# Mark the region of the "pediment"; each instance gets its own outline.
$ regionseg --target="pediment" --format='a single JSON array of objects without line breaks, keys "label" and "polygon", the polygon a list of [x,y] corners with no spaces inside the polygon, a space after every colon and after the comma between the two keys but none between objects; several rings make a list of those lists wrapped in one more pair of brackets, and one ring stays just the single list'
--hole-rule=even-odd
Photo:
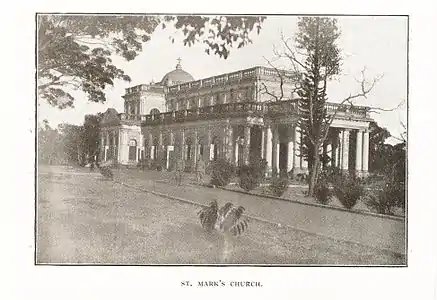
[{"label": "pediment", "polygon": [[103,126],[107,126],[112,125],[110,126],[116,125],[120,125],[120,119],[118,113],[115,109],[111,108],[109,108],[104,114],[100,123],[102,127]]}]

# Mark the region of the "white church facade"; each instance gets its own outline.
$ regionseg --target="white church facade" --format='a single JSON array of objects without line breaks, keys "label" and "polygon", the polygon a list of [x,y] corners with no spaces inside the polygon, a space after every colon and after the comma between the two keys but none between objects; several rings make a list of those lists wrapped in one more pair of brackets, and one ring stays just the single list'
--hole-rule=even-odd
[{"label": "white church facade", "polygon": [[[184,159],[187,165],[193,167],[200,157],[206,162],[221,158],[226,159],[237,165],[247,164],[252,157],[264,158],[267,162],[269,171],[284,171],[298,173],[307,172],[308,165],[300,151],[301,139],[297,125],[298,116],[295,100],[296,96],[292,91],[294,86],[292,74],[284,71],[283,76],[279,77],[276,70],[263,67],[255,67],[217,76],[196,80],[187,72],[183,70],[179,61],[175,70],[167,73],[159,83],[145,84],[127,88],[124,97],[124,112],[119,113],[114,109],[107,109],[101,122],[100,145],[100,160],[112,160],[122,165],[135,166],[142,160],[155,161],[160,163],[164,169],[172,170],[177,159]],[[328,103],[327,108],[329,114],[338,111],[330,129],[329,139],[324,151],[330,158],[330,163],[344,170],[354,170],[362,175],[368,173],[369,139],[369,125],[372,120],[367,107],[339,108],[338,104]],[[354,155],[349,155],[350,144],[355,147]],[[283,78],[283,89],[280,88],[280,77]],[[284,97],[277,101],[282,89]]]}]

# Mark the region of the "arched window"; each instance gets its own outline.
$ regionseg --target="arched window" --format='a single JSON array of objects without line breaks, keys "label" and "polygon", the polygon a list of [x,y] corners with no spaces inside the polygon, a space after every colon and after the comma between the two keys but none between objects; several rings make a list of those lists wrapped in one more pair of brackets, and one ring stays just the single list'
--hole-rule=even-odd
[{"label": "arched window", "polygon": [[155,108],[153,108],[152,110],[151,108],[150,115],[160,114],[160,113],[159,109]]},{"label": "arched window", "polygon": [[135,139],[131,139],[129,142],[129,161],[136,161],[137,159],[137,143]]}]

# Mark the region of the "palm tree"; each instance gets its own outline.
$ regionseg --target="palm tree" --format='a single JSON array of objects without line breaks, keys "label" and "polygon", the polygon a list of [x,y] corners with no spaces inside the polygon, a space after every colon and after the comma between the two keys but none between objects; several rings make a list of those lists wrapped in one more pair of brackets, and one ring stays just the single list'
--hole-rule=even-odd
[{"label": "palm tree", "polygon": [[231,203],[229,202],[219,209],[217,201],[213,200],[210,205],[201,209],[198,213],[202,227],[210,233],[216,231],[220,233],[224,236],[224,243],[222,261],[226,263],[229,258],[230,252],[230,242],[232,241],[232,237],[241,235],[248,227],[248,222],[247,218],[242,218],[245,208],[241,206],[236,207]]}]

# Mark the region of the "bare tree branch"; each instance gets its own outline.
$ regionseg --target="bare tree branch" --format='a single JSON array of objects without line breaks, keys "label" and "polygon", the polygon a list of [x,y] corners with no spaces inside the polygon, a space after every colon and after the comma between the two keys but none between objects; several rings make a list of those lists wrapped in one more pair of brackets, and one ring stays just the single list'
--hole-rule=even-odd
[{"label": "bare tree branch", "polygon": [[329,128],[332,124],[333,121],[337,115],[342,106],[346,103],[348,103],[350,107],[354,106],[353,100],[354,100],[361,97],[367,98],[367,96],[373,89],[376,84],[382,77],[382,76],[377,77],[373,79],[371,84],[367,89],[365,84],[366,82],[365,76],[365,72],[366,68],[364,67],[362,71],[361,70],[362,78],[359,82],[361,89],[360,93],[355,94],[351,94],[340,102],[338,107],[335,109],[333,114],[329,117],[328,118],[327,122],[325,122],[324,130],[323,141],[326,139],[328,134]]},{"label": "bare tree branch", "polygon": [[[268,63],[276,72],[280,80],[280,93],[281,93],[279,98],[275,96],[273,97],[277,100],[275,101],[280,101],[283,99],[284,95],[283,87],[284,83],[284,79],[281,73],[268,59],[264,57],[264,58]],[[263,84],[267,91],[267,89],[264,83]],[[272,95],[271,93],[267,92],[270,95]]]},{"label": "bare tree branch", "polygon": [[389,112],[397,110],[402,107],[405,103],[405,100],[402,100],[396,107],[388,109],[381,108],[375,107],[371,107],[369,108],[369,112],[375,113],[379,114],[381,110],[382,111],[385,112]]},{"label": "bare tree branch", "polygon": [[285,52],[284,54],[292,63],[296,71],[297,69],[296,64],[303,68],[304,70],[308,71],[309,69],[297,59],[295,53],[297,52],[295,51],[294,51],[288,43],[289,39],[285,39],[285,38],[282,34],[281,39],[283,43],[283,44],[288,51],[289,52]]}]

